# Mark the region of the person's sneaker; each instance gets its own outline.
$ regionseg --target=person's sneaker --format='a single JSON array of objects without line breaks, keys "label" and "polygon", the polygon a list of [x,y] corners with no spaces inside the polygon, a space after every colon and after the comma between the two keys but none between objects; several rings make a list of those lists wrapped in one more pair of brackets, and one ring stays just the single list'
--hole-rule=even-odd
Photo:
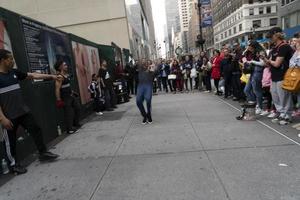
[{"label": "person's sneaker", "polygon": [[271,120],[272,123],[278,123],[283,120],[284,120],[284,117],[280,116],[277,117]]},{"label": "person's sneaker", "polygon": [[293,122],[292,121],[292,120],[288,118],[284,119],[283,119],[279,121],[279,124],[282,125],[287,125]]},{"label": "person's sneaker", "polygon": [[267,110],[263,110],[265,111],[262,111],[260,115],[262,116],[266,116],[270,114],[271,113]]},{"label": "person's sneaker", "polygon": [[151,124],[152,124],[153,120],[152,122],[152,118],[151,114],[148,114],[147,119],[148,119],[148,123]]},{"label": "person's sneaker", "polygon": [[24,167],[20,165],[15,165],[10,167],[10,172],[17,175],[23,174],[27,173],[27,169]]},{"label": "person's sneaker", "polygon": [[144,117],[142,123],[144,126],[147,122],[147,117]]},{"label": "person's sneaker", "polygon": [[233,101],[239,101],[240,99],[236,97],[233,97]]},{"label": "person's sneaker", "polygon": [[255,112],[256,115],[260,115],[262,113],[262,109],[261,108],[257,108]]},{"label": "person's sneaker", "polygon": [[278,114],[276,112],[272,111],[271,112],[267,117],[268,118],[277,118],[278,116]]},{"label": "person's sneaker", "polygon": [[100,116],[104,114],[101,112],[96,112],[96,115]]},{"label": "person's sneaker", "polygon": [[59,156],[59,155],[49,152],[43,152],[45,153],[41,153],[39,156],[39,161],[42,162],[50,162],[56,160]]},{"label": "person's sneaker", "polygon": [[74,134],[78,131],[77,130],[76,128],[71,128],[69,131],[68,129],[66,133],[69,134]]}]

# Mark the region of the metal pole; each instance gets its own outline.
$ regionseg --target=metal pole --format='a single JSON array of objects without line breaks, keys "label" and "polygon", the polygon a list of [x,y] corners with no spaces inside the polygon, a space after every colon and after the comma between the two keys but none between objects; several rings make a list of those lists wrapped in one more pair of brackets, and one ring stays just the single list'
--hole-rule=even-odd
[{"label": "metal pole", "polygon": [[[198,4],[199,18],[199,28],[200,36],[201,40],[203,40],[203,36],[202,25],[202,21],[201,6],[201,0],[198,0]],[[201,51],[204,51],[204,47],[203,43],[200,43]]]}]

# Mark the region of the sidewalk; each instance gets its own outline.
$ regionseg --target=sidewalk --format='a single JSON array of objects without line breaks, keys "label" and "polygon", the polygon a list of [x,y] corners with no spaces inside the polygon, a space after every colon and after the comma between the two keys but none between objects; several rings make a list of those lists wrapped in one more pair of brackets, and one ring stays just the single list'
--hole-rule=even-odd
[{"label": "sidewalk", "polygon": [[[153,117],[154,123],[150,125],[142,125],[134,100],[127,104],[120,105],[117,111],[93,118],[76,134],[70,136],[54,147],[53,152],[60,154],[61,158],[56,162],[48,164],[42,164],[35,162],[30,165],[28,173],[14,178],[0,188],[0,200],[7,200],[227,200],[300,200],[300,149],[298,145],[275,132],[259,122],[246,122],[234,120],[239,113],[234,108],[227,105],[217,97],[211,94],[195,93],[190,94],[162,95],[154,96],[153,103]],[[296,130],[272,125],[278,131],[286,134],[294,140],[300,142]]]}]

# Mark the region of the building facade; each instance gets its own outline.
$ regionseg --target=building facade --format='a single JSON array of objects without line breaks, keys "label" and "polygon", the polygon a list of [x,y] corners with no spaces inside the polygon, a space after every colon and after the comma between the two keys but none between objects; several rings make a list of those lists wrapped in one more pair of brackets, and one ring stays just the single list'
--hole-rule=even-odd
[{"label": "building facade", "polygon": [[190,10],[190,14],[191,16],[189,20],[189,24],[188,39],[188,52],[194,54],[199,53],[199,47],[196,46],[197,36],[200,34],[199,29],[200,31],[199,20],[199,13],[197,0],[193,0],[193,2],[190,2],[189,8]]},{"label": "building facade", "polygon": [[180,21],[178,4],[178,0],[165,0],[166,15],[167,29],[167,37],[165,41],[167,42],[167,50],[169,53],[168,57],[169,56],[170,57],[174,56],[174,52],[176,47],[174,44],[174,38],[176,33],[180,32],[181,28],[180,27]]},{"label": "building facade", "polygon": [[188,47],[188,38],[189,24],[189,20],[191,16],[190,11],[190,7],[189,9],[190,3],[190,1],[194,1],[192,0],[178,0],[179,14],[180,18],[181,36],[181,42],[182,40],[181,48],[182,48],[184,53],[188,53],[189,48]]},{"label": "building facade", "polygon": [[[151,39],[154,35],[153,21],[149,12],[153,12],[149,7],[149,1],[137,0],[132,1],[124,0],[107,0],[95,1],[89,0],[85,1],[77,0],[67,0],[63,1],[53,0],[45,0],[41,1],[31,0],[0,0],[0,6],[2,7],[29,17],[66,32],[72,33],[79,36],[87,39],[96,43],[109,45],[113,42],[122,48],[130,49],[134,57],[134,58],[145,57],[151,57],[152,53],[154,50]],[[136,10],[132,12],[131,8]],[[139,48],[139,51],[134,51]]]},{"label": "building facade", "polygon": [[212,4],[214,27],[213,25],[214,33],[214,38],[215,48],[220,48],[224,44],[232,44],[235,42],[239,42],[243,45],[245,45],[249,38],[252,37],[259,41],[264,41],[267,31],[271,28],[279,25],[278,14],[278,9],[277,0],[242,0],[244,1],[236,0],[214,0]]},{"label": "building facade", "polygon": [[300,1],[298,0],[280,0],[278,4],[279,10],[278,14],[279,14],[281,25],[284,30],[285,30],[287,37],[292,37],[296,32],[300,32]]}]

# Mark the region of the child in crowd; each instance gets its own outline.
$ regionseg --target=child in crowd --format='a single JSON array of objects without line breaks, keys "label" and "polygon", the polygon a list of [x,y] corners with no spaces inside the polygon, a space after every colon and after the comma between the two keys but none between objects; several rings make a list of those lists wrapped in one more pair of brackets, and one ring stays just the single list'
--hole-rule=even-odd
[{"label": "child in crowd", "polygon": [[99,82],[97,80],[97,76],[98,75],[94,74],[92,76],[92,81],[88,88],[89,91],[91,95],[91,97],[94,101],[94,105],[96,113],[96,115],[103,115],[102,111],[101,113],[101,108],[104,105],[100,98],[101,98],[101,90],[99,86]]}]

